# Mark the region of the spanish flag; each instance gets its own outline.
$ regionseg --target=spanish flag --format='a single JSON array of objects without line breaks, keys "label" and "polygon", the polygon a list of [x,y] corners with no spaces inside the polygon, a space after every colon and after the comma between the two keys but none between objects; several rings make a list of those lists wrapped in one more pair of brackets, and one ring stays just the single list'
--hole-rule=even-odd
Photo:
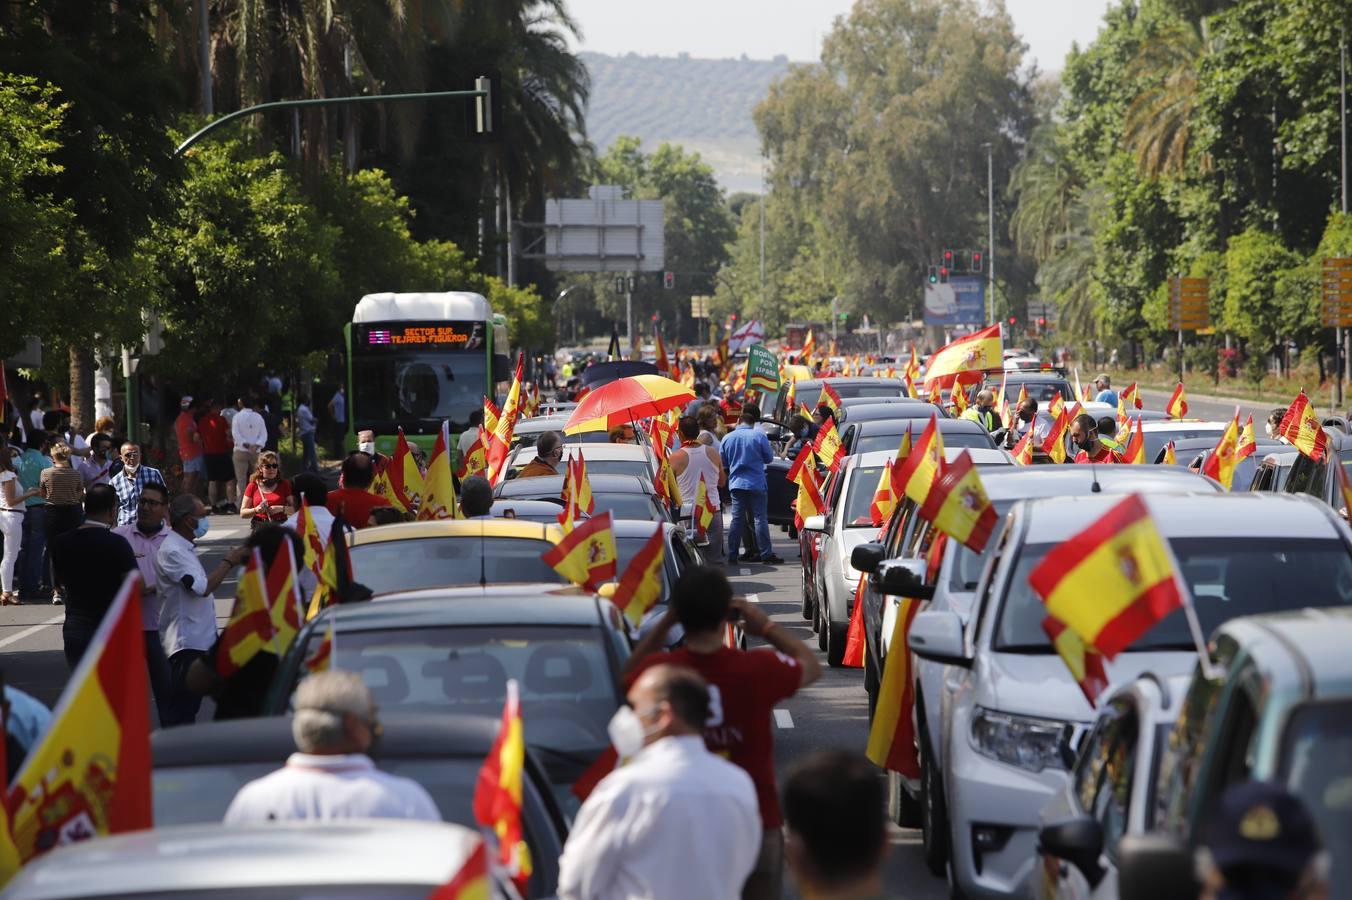
[{"label": "spanish flag", "polygon": [[1016,463],[1022,465],[1033,465],[1033,431],[1031,427],[1015,445],[1012,452]]},{"label": "spanish flag", "polygon": [[692,517],[697,541],[704,541],[709,527],[712,523],[716,513],[709,498],[709,490],[702,472],[699,479]]},{"label": "spanish flag", "polygon": [[1201,473],[1218,481],[1226,491],[1231,490],[1235,467],[1238,460],[1237,455],[1239,437],[1238,410],[1235,417],[1227,426],[1219,438],[1212,452],[1202,465]]},{"label": "spanish flag", "polygon": [[976,468],[967,449],[963,450],[952,463],[940,462],[940,471],[918,512],[921,517],[933,523],[935,527],[978,553],[983,550],[998,520],[995,510],[985,491]]},{"label": "spanish flag", "polygon": [[661,597],[663,587],[664,538],[662,529],[659,525],[633,557],[620,577],[615,592],[611,598],[616,607],[628,617],[635,627],[640,625],[644,616]]},{"label": "spanish flag", "polygon": [[1344,466],[1336,463],[1334,467],[1339,489],[1338,497],[1342,505],[1341,513],[1352,523],[1352,481],[1349,477]]},{"label": "spanish flag", "polygon": [[[1165,410],[1169,416],[1175,419],[1182,419],[1187,415],[1188,407],[1183,383],[1179,381],[1166,404]],[[1136,402],[1137,408],[1140,408],[1139,397]]]},{"label": "spanish flag", "polygon": [[1183,607],[1185,601],[1174,572],[1172,557],[1140,495],[1129,495],[1084,530],[1052,549],[1029,575],[1029,584],[1043,600],[1049,614],[1064,624],[1109,661],[1173,610]]},{"label": "spanish flag", "polygon": [[942,405],[942,390],[940,385],[936,380],[930,387],[929,391],[928,402],[936,406]]},{"label": "spanish flag", "polygon": [[415,512],[424,490],[424,479],[412,454],[402,428],[399,428],[395,452],[388,473],[390,491],[387,496],[395,506],[405,512]]},{"label": "spanish flag", "polygon": [[503,406],[501,414],[493,430],[497,438],[506,445],[510,446],[516,423],[520,417],[521,407],[521,397],[524,372],[524,351],[519,351],[512,382]]},{"label": "spanish flag", "polygon": [[[904,376],[907,381],[909,386],[913,388],[915,380],[919,377],[920,371],[920,367],[914,342],[910,342],[910,355],[903,372]],[[913,389],[911,396],[915,396]]]},{"label": "spanish flag", "polygon": [[571,582],[594,591],[603,583],[615,577],[617,565],[617,552],[612,527],[612,513],[606,511],[577,525],[554,547],[540,557]]},{"label": "spanish flag", "polygon": [[654,487],[656,496],[672,509],[679,509],[683,502],[676,477],[668,459],[662,457],[658,464],[658,469],[654,476]]},{"label": "spanish flag", "polygon": [[[1137,382],[1133,381],[1120,393],[1119,398],[1124,404],[1130,405],[1139,410],[1143,408],[1143,402],[1139,392]],[[1181,382],[1177,391],[1176,389],[1175,394],[1181,396]],[[1186,403],[1184,406],[1184,412],[1186,412]]]},{"label": "spanish flag", "polygon": [[501,411],[489,396],[484,395],[483,400],[483,428],[491,433],[496,430],[501,415]]},{"label": "spanish flag", "polygon": [[311,512],[306,499],[302,497],[296,523],[296,531],[300,535],[304,549],[303,565],[317,576],[322,571],[324,556],[324,537],[320,534],[318,526]]},{"label": "spanish flag", "polygon": [[447,423],[443,421],[441,429],[437,437],[428,465],[424,494],[417,518],[421,520],[436,520],[458,518],[458,512],[450,461],[449,449],[450,445]]},{"label": "spanish flag", "polygon": [[866,755],[876,765],[912,778],[920,777],[920,767],[915,748],[915,733],[913,725],[914,681],[908,640],[909,628],[921,605],[920,601],[913,598],[899,598],[899,603],[882,675],[875,712],[868,739]]},{"label": "spanish flag", "polygon": [[324,637],[320,643],[308,654],[304,661],[304,666],[308,672],[314,673],[331,669],[335,648],[335,640],[336,634],[332,615],[328,622]]},{"label": "spanish flag", "polygon": [[489,433],[482,424],[476,427],[476,437],[465,450],[460,461],[460,466],[457,475],[462,481],[467,477],[477,474],[485,473],[487,468],[487,446],[490,440]]},{"label": "spanish flag", "polygon": [[28,754],[9,789],[7,803],[19,859],[24,863],[58,846],[90,838],[152,828],[152,810],[149,691],[142,623],[140,578],[133,569],[123,583],[66,686],[39,744]]},{"label": "spanish flag", "polygon": [[876,527],[880,527],[889,520],[897,501],[896,495],[893,491],[892,484],[893,460],[888,460],[880,474],[880,477],[871,502],[869,511],[872,524]]},{"label": "spanish flag", "polygon": [[864,657],[866,650],[866,637],[863,620],[863,596],[867,583],[868,575],[861,574],[856,589],[847,630],[845,648],[842,658],[842,665],[846,667],[861,668],[864,664]]},{"label": "spanish flag", "polygon": [[1072,631],[1052,616],[1046,616],[1041,624],[1055,650],[1065,663],[1092,708],[1096,708],[1098,696],[1108,687],[1109,683],[1101,654],[1089,647]]},{"label": "spanish flag", "polygon": [[1175,452],[1174,441],[1171,440],[1166,444],[1164,449],[1163,464],[1172,465],[1177,465]]},{"label": "spanish flag", "polygon": [[[5,803],[0,802],[0,889],[9,881],[21,866],[19,851],[15,843],[11,829],[9,812]],[[0,773],[8,773],[6,750],[6,741],[0,740]],[[0,391],[0,409],[4,404],[3,395]],[[3,385],[3,375],[0,371],[0,385]]]},{"label": "spanish flag", "polygon": [[473,850],[451,880],[437,888],[428,896],[427,900],[491,900],[493,894],[490,880],[486,844],[480,839]]},{"label": "spanish flag", "polygon": [[932,415],[925,428],[910,448],[904,461],[899,468],[893,468],[899,490],[898,497],[905,495],[918,504],[923,504],[939,474],[944,455],[942,437],[938,429],[936,416]]},{"label": "spanish flag", "polygon": [[290,541],[282,541],[267,571],[265,583],[267,601],[279,656],[287,650],[299,631],[302,621],[302,600],[293,548]]},{"label": "spanish flag", "polygon": [[824,502],[822,498],[815,468],[809,465],[801,467],[795,480],[799,487],[797,497],[794,506],[794,522],[797,529],[801,530],[805,519],[812,516],[824,514]]},{"label": "spanish flag", "polygon": [[656,336],[655,368],[661,373],[670,377],[670,364],[666,350],[659,332]]},{"label": "spanish flag", "polygon": [[1003,371],[1003,349],[1000,325],[995,324],[973,334],[954,341],[935,352],[928,361],[926,376],[926,385],[939,384],[945,387],[950,387],[960,372]]},{"label": "spanish flag", "polygon": [[822,387],[817,402],[817,407],[826,406],[830,408],[834,414],[838,416],[841,408],[841,398],[828,381],[822,383]]},{"label": "spanish flag", "polygon": [[845,453],[833,420],[829,416],[819,429],[813,444],[813,450],[820,464],[832,471],[836,470],[845,457]]},{"label": "spanish flag", "polygon": [[786,474],[786,481],[798,483],[801,471],[806,467],[815,469],[813,446],[805,443]]},{"label": "spanish flag", "polygon": [[[262,558],[259,550],[254,548],[238,583],[236,596],[229,621],[221,633],[217,646],[216,669],[221,676],[227,678],[240,670],[260,652],[271,652],[280,657],[282,653],[275,643],[276,633],[268,605]],[[289,541],[282,541],[282,545],[289,545]]]},{"label": "spanish flag", "polygon": [[1049,408],[1049,413],[1052,419],[1048,434],[1041,447],[1054,463],[1065,463],[1066,459],[1065,436],[1070,424],[1070,417],[1065,407],[1063,398],[1058,394],[1053,400]]},{"label": "spanish flag", "polygon": [[1327,436],[1320,425],[1308,397],[1302,389],[1285,414],[1278,428],[1278,435],[1285,439],[1303,454],[1317,462],[1323,460],[1327,454]]},{"label": "spanish flag", "polygon": [[594,500],[586,470],[585,460],[579,447],[579,452],[566,462],[566,473],[561,494],[564,505],[564,511],[558,514],[558,518],[565,531],[571,531],[579,518],[591,515],[594,509]]},{"label": "spanish flag", "polygon": [[967,409],[969,405],[966,394],[966,388],[964,383],[960,377],[956,377],[950,390],[950,400],[952,408],[956,417],[960,418]]},{"label": "spanish flag", "polygon": [[493,830],[498,840],[499,861],[523,893],[532,870],[530,852],[525,842],[521,823],[525,745],[518,684],[513,678],[507,681],[507,692],[499,733],[478,775],[473,802],[475,818],[480,825]]},{"label": "spanish flag", "polygon": [[1257,450],[1255,433],[1252,415],[1250,414],[1241,430],[1235,457],[1236,462],[1254,454]]},{"label": "spanish flag", "polygon": [[799,364],[804,366],[811,367],[814,354],[816,349],[813,331],[809,329],[803,345],[799,352],[798,357]]},{"label": "spanish flag", "polygon": [[1129,464],[1143,464],[1147,463],[1143,431],[1141,420],[1139,416],[1135,421],[1135,430],[1128,439],[1122,453],[1122,462]]},{"label": "spanish flag", "polygon": [[325,548],[323,565],[306,614],[306,621],[313,619],[321,609],[340,602],[344,592],[353,579],[344,521],[341,516],[335,516],[330,530],[329,539]]}]

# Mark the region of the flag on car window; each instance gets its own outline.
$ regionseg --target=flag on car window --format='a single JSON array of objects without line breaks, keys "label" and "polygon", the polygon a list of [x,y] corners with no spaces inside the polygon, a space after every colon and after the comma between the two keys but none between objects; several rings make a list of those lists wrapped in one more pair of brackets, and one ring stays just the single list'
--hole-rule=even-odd
[{"label": "flag on car window", "polygon": [[1318,422],[1313,406],[1308,397],[1302,389],[1285,414],[1278,428],[1278,435],[1285,439],[1303,454],[1317,462],[1325,458],[1327,451],[1327,436]]},{"label": "flag on car window", "polygon": [[507,694],[503,709],[499,733],[478,775],[473,804],[476,821],[496,834],[498,842],[498,859],[523,893],[532,870],[530,852],[523,835],[522,820],[523,773],[525,762],[525,745],[518,684],[514,678],[507,681]]},{"label": "flag on car window", "polygon": [[616,607],[628,617],[635,627],[640,625],[644,616],[661,597],[663,585],[664,541],[663,529],[658,526],[633,557],[620,577],[615,591],[611,598]]},{"label": "flag on car window", "polygon": [[1176,578],[1172,556],[1140,495],[1129,495],[1085,529],[1053,548],[1029,574],[1029,583],[1043,601],[1048,613],[1074,631],[1083,641],[1110,660],[1168,614],[1184,605],[1184,596]]},{"label": "flag on car window", "polygon": [[260,652],[266,651],[281,655],[274,643],[276,635],[268,604],[263,563],[259,549],[254,548],[238,583],[236,595],[230,618],[218,641],[215,665],[219,675],[227,678],[240,670]]},{"label": "flag on car window", "polygon": [[917,779],[920,774],[919,760],[915,748],[915,733],[912,713],[914,705],[914,675],[908,641],[909,628],[922,603],[918,599],[902,597],[899,601],[885,660],[873,719],[865,754],[875,765]]},{"label": "flag on car window", "polygon": [[617,554],[610,511],[606,511],[577,525],[554,547],[542,554],[541,558],[571,582],[593,591],[602,583],[613,578],[616,574]]},{"label": "flag on car window", "polygon": [[1122,453],[1122,462],[1128,464],[1143,464],[1147,463],[1143,431],[1141,419],[1137,418],[1135,422],[1135,429],[1127,440]]},{"label": "flag on car window", "polygon": [[820,464],[832,471],[836,470],[845,457],[845,452],[832,418],[828,416],[819,429],[813,444],[813,450]]},{"label": "flag on car window", "polygon": [[459,517],[451,468],[449,450],[450,445],[447,422],[443,422],[429,459],[424,494],[418,513],[418,520],[435,520]]},{"label": "flag on car window", "polygon": [[902,493],[918,504],[924,503],[939,472],[941,462],[944,458],[943,440],[937,425],[937,416],[933,415],[920,435],[911,446],[904,462],[899,469],[893,469]]},{"label": "flag on car window", "polygon": [[978,553],[983,550],[998,520],[994,507],[985,491],[977,470],[968,451],[964,449],[952,463],[941,462],[939,473],[918,512],[921,518],[928,520],[937,528]]},{"label": "flag on car window", "polygon": [[1238,460],[1237,454],[1239,438],[1238,411],[1236,411],[1235,417],[1221,434],[1215,446],[1201,467],[1201,473],[1216,480],[1229,492],[1232,486],[1235,466]]},{"label": "flag on car window", "polygon": [[[1187,402],[1183,383],[1179,381],[1166,404],[1165,410],[1171,418],[1180,419],[1186,417],[1189,408]],[[1140,401],[1138,397],[1135,405],[1140,409]]]}]

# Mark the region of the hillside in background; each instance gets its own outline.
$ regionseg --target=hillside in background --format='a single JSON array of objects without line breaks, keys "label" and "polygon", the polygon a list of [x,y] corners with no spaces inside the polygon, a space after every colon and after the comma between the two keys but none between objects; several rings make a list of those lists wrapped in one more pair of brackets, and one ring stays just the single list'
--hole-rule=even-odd
[{"label": "hillside in background", "polygon": [[784,56],[770,61],[742,59],[720,60],[630,55],[619,57],[587,52],[580,54],[592,76],[592,90],[586,122],[589,138],[602,153],[618,135],[638,135],[649,152],[664,142],[677,143],[700,154],[715,169],[719,182],[730,192],[760,190],[760,144],[752,116],[753,108],[764,98],[772,81],[788,70],[790,63]]}]

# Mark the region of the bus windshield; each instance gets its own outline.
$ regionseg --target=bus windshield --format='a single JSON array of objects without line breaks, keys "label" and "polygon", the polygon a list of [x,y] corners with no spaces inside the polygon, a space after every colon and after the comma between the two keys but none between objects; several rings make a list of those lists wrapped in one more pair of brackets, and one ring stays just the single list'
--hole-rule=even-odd
[{"label": "bus windshield", "polygon": [[352,419],[356,430],[369,429],[388,435],[401,426],[407,434],[435,434],[444,420],[449,420],[451,433],[457,433],[467,427],[470,413],[481,406],[488,379],[487,356],[483,350],[384,350],[376,354],[354,345],[352,363]]}]

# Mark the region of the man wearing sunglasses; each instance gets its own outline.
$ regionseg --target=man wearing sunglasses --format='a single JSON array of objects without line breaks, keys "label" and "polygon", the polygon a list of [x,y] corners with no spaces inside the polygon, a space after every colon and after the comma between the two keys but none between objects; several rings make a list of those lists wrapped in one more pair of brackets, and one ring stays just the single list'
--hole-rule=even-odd
[{"label": "man wearing sunglasses", "polygon": [[296,691],[291,729],[298,751],[290,756],[283,768],[242,786],[227,811],[224,820],[227,825],[285,821],[366,818],[397,818],[442,821],[432,797],[416,781],[378,771],[368,753],[381,732],[373,699],[359,673],[330,669],[305,678]]},{"label": "man wearing sunglasses", "polygon": [[127,442],[122,445],[120,454],[122,465],[109,482],[116,493],[118,502],[116,524],[119,526],[133,524],[138,519],[140,497],[142,486],[149,482],[165,484],[162,473],[157,469],[142,464],[142,451],[138,444]]}]

